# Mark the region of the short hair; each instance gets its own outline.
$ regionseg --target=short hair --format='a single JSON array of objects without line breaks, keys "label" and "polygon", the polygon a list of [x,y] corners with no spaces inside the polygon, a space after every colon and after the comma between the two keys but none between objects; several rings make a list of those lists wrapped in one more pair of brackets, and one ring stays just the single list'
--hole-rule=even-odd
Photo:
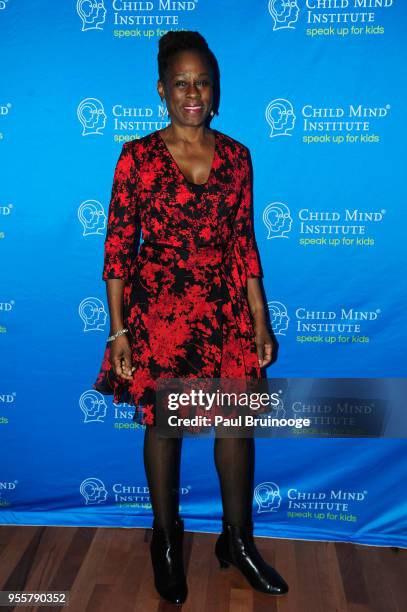
[{"label": "short hair", "polygon": [[217,61],[206,40],[199,32],[195,31],[182,30],[180,31],[169,31],[159,39],[158,66],[159,79],[164,83],[167,72],[171,62],[176,55],[183,51],[195,51],[203,55],[212,73],[214,81],[214,110],[217,115],[217,110],[219,102],[219,69]]}]

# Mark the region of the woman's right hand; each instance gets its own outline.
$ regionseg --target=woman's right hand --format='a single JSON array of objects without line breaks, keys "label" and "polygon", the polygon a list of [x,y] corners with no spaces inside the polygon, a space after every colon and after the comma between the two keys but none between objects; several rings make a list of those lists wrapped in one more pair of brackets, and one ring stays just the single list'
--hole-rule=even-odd
[{"label": "woman's right hand", "polygon": [[132,367],[131,352],[130,345],[127,336],[123,334],[111,342],[110,353],[110,361],[115,375],[131,381],[133,373],[136,368]]}]

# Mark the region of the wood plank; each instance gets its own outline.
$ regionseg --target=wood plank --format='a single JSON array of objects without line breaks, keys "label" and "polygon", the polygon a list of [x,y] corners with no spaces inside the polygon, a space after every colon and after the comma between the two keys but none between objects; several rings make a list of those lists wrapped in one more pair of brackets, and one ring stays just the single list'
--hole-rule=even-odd
[{"label": "wood plank", "polygon": [[[187,601],[177,608],[190,612],[300,612],[401,612],[407,609],[407,553],[405,549],[363,546],[340,542],[324,542],[255,537],[256,546],[263,558],[283,576],[289,585],[289,593],[281,597],[274,597],[254,590],[237,568],[220,569],[214,550],[218,534],[186,532],[184,536],[184,559],[189,590]],[[155,589],[150,555],[151,529],[0,526],[0,577],[2,590],[70,590],[70,612],[96,612],[115,609],[125,612],[163,612],[175,610],[173,605],[161,599]],[[49,612],[49,606],[25,608],[28,612]],[[52,608],[56,611],[66,612],[67,608]]]}]

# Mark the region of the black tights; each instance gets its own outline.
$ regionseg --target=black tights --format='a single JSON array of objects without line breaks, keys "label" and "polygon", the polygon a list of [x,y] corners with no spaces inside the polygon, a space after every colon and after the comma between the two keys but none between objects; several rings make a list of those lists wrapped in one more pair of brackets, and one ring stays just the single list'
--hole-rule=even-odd
[{"label": "black tights", "polygon": [[[240,526],[251,520],[252,516],[252,508],[254,473],[254,438],[214,438],[214,460],[220,483],[223,511],[223,515],[227,523]],[[143,455],[145,468],[150,494],[154,517],[158,525],[167,528],[178,515],[179,509],[180,467],[181,460],[182,438],[167,438],[158,436],[155,426],[147,426],[145,431]]]}]

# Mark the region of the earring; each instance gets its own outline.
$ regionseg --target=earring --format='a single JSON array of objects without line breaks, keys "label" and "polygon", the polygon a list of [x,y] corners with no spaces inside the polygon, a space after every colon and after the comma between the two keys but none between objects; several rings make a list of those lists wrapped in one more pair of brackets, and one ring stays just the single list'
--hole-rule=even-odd
[{"label": "earring", "polygon": [[210,114],[211,117],[213,117],[215,113],[214,113],[213,109],[211,109]]},{"label": "earring", "polygon": [[166,102],[166,100],[165,97],[161,98],[161,101],[164,108],[164,111],[167,107]]}]

